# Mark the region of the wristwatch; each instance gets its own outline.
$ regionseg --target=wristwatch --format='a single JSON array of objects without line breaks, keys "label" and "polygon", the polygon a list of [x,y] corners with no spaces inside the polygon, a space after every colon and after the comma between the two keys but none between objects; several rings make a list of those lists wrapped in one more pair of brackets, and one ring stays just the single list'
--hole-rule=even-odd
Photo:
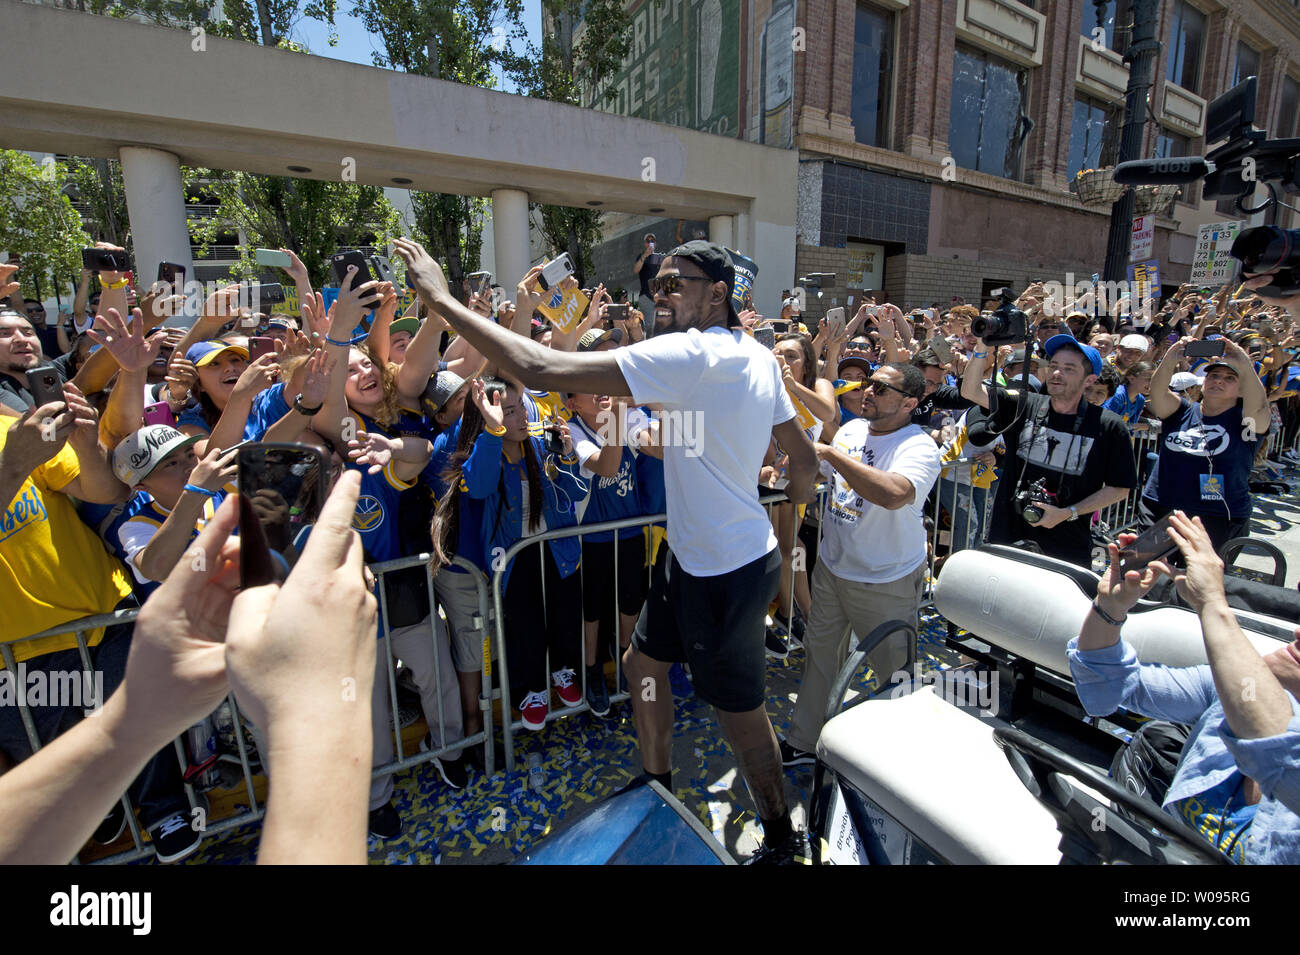
[{"label": "wristwatch", "polygon": [[1077,506],[1072,505],[1068,508],[1070,512],[1071,516],[1068,520],[1073,521],[1078,518],[1078,511]]},{"label": "wristwatch", "polygon": [[321,411],[323,404],[314,407],[304,406],[302,402],[303,395],[300,393],[295,396],[293,403],[293,409],[307,417],[311,417]]}]

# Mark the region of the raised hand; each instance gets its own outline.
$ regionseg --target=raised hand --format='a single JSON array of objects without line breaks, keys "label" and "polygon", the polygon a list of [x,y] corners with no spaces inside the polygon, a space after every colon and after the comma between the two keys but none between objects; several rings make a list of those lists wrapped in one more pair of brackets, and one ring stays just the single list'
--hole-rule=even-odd
[{"label": "raised hand", "polygon": [[330,379],[335,363],[331,361],[325,349],[321,348],[315,351],[304,367],[304,378],[301,390],[303,401],[308,407],[320,407],[328,394]]},{"label": "raised hand", "polygon": [[504,425],[504,410],[501,404],[501,392],[494,392],[490,400],[488,400],[485,387],[481,378],[476,378],[473,383],[471,396],[479,410],[484,420],[485,428],[489,430],[500,430]]},{"label": "raised hand", "polygon": [[393,243],[395,252],[406,262],[408,280],[428,306],[434,308],[452,298],[446,278],[441,267],[418,242],[404,238],[396,238]]},{"label": "raised hand", "polygon": [[392,461],[398,442],[382,434],[362,431],[357,433],[357,437],[348,442],[349,448],[348,455],[349,459],[360,465],[369,465],[368,474],[375,475],[381,473]]},{"label": "raised hand", "polygon": [[86,333],[91,340],[107,349],[123,371],[128,373],[147,368],[154,362],[168,334],[163,331],[157,332],[146,339],[144,333],[144,320],[140,308],[131,309],[131,322],[129,326],[116,309],[111,308],[96,317],[94,323],[98,328],[88,329]]},{"label": "raised hand", "polygon": [[237,472],[237,449],[222,450],[214,447],[197,463],[191,473],[187,483],[212,491],[217,491],[235,479]]}]

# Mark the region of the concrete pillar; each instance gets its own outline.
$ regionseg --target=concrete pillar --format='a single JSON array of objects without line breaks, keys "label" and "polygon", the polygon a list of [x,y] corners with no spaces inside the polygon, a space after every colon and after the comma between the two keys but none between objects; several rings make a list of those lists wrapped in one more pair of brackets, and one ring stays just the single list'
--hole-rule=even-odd
[{"label": "concrete pillar", "polygon": [[495,259],[495,281],[507,290],[507,296],[511,297],[516,284],[527,272],[530,266],[528,196],[526,192],[512,189],[498,189],[491,192],[493,207],[492,218]]},{"label": "concrete pillar", "polygon": [[170,153],[150,148],[123,146],[119,152],[134,249],[137,287],[147,288],[156,278],[158,262],[167,261],[186,267],[187,282],[194,279],[194,270],[186,221],[185,198],[178,157]]},{"label": "concrete pillar", "polygon": [[735,238],[733,217],[728,215],[722,215],[709,217],[709,240],[715,244],[728,248],[735,248]]}]

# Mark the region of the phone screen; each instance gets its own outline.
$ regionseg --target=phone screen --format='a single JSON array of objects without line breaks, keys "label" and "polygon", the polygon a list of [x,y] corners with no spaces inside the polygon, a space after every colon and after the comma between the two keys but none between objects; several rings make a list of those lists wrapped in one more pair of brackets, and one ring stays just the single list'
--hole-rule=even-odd
[{"label": "phone screen", "polygon": [[1120,572],[1125,573],[1129,570],[1143,570],[1150,562],[1163,558],[1178,548],[1170,539],[1166,531],[1170,526],[1172,513],[1158,521],[1126,547],[1120,549]]},{"label": "phone screen", "polygon": [[325,461],[320,449],[298,444],[257,443],[240,447],[237,458],[240,517],[241,587],[253,587],[276,581],[283,582],[299,558],[310,528],[316,521],[328,491]]}]

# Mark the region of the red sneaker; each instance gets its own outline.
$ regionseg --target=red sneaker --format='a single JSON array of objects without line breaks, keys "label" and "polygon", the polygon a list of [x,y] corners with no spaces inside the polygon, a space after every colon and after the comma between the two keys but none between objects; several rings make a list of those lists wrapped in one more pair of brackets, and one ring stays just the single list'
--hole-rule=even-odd
[{"label": "red sneaker", "polygon": [[536,731],[544,728],[549,709],[548,695],[540,692],[534,692],[529,694],[524,698],[521,708],[523,728]]},{"label": "red sneaker", "polygon": [[574,671],[566,668],[552,674],[554,684],[557,694],[566,707],[572,708],[580,706],[583,701],[581,689],[575,680],[576,675]]}]

